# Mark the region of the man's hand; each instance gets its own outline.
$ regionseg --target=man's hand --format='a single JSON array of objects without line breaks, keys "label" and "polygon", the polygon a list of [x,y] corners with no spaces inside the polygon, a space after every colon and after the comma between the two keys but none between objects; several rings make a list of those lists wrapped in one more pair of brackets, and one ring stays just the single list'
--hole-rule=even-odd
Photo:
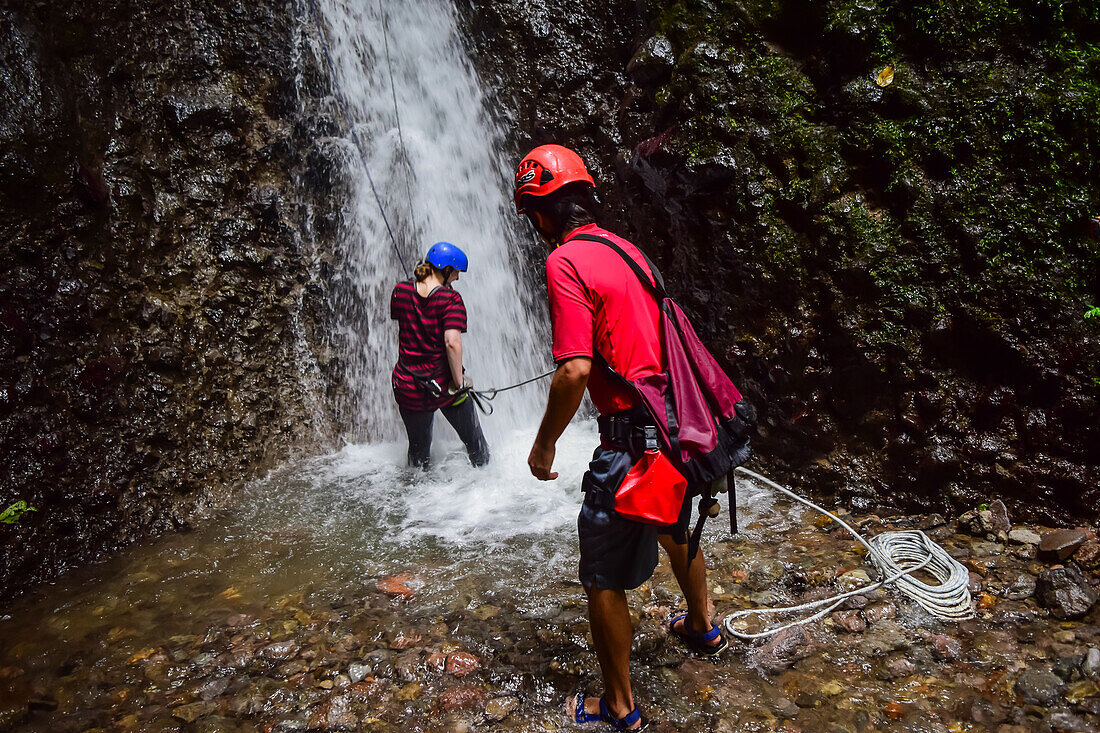
[{"label": "man's hand", "polygon": [[553,480],[558,477],[558,473],[551,471],[552,466],[556,451],[555,445],[544,446],[536,442],[533,446],[528,459],[528,464],[533,476],[543,481]]},{"label": "man's hand", "polygon": [[552,379],[547,407],[529,457],[528,462],[532,475],[541,480],[552,480],[557,478],[558,474],[551,471],[555,453],[556,442],[575,413],[582,399],[591,368],[591,357],[574,357],[560,363]]}]

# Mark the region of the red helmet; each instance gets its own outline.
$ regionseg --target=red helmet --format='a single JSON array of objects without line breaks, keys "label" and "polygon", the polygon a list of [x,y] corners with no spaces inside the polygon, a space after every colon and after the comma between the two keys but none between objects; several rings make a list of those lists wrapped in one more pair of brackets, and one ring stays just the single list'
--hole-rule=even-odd
[{"label": "red helmet", "polygon": [[518,213],[523,213],[523,208],[519,202],[525,194],[540,197],[551,193],[566,184],[581,181],[594,186],[594,180],[588,172],[583,161],[577,153],[560,145],[549,144],[536,147],[523,158],[516,170],[514,199]]}]

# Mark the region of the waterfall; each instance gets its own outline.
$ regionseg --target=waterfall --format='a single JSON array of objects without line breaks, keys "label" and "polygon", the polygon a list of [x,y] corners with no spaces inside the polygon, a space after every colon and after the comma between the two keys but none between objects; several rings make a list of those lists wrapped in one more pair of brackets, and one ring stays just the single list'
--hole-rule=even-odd
[{"label": "waterfall", "polygon": [[[546,343],[545,308],[531,289],[536,280],[524,264],[520,224],[510,204],[512,162],[500,155],[502,134],[485,110],[485,98],[462,43],[453,6],[445,0],[414,0],[388,4],[377,0],[317,0],[338,84],[344,93],[369,168],[402,256],[410,269],[436,240],[452,241],[468,254],[471,266],[456,285],[466,304],[470,330],[463,338],[464,364],[476,387],[497,387],[517,382],[545,370],[550,358]],[[345,216],[342,269],[336,284],[342,320],[337,334],[346,351],[346,393],[341,406],[352,440],[398,440],[404,436],[389,382],[397,351],[397,327],[389,318],[389,298],[393,285],[404,275],[359,157],[349,137],[344,161],[354,186]],[[527,389],[499,398],[494,415],[482,422],[490,441],[538,418],[543,399]],[[334,100],[333,112],[343,114]]]}]

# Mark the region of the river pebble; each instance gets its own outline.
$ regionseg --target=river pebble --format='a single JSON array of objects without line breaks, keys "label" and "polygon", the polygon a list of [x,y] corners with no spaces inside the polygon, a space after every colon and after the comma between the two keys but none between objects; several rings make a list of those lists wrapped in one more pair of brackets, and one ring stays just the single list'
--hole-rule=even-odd
[{"label": "river pebble", "polygon": [[[207,731],[346,730],[473,730],[486,725],[517,731],[536,729],[576,689],[602,693],[580,588],[572,583],[545,590],[527,607],[506,595],[480,600],[455,577],[457,591],[442,603],[387,592],[376,580],[332,597],[285,593],[230,614],[220,607],[224,582],[196,600],[187,623],[140,623],[102,611],[77,641],[65,647],[30,641],[0,644],[0,726],[15,730]],[[944,545],[971,568],[977,618],[956,624],[936,622],[891,590],[855,597],[824,620],[753,642],[731,641],[731,649],[716,660],[694,659],[666,630],[667,619],[683,604],[667,566],[629,598],[636,627],[633,660],[639,704],[668,730],[717,730],[886,731],[1060,730],[1100,723],[1100,634],[1092,572],[1071,558],[1056,564],[1017,557],[1021,526],[1002,544],[982,535],[956,534],[937,521]],[[763,541],[744,536],[706,546],[713,587],[722,587],[717,613],[759,602],[783,604],[820,599],[878,577],[844,535],[795,522]],[[920,517],[856,521],[866,527],[918,526]],[[761,619],[749,619],[745,628],[762,629]]]}]

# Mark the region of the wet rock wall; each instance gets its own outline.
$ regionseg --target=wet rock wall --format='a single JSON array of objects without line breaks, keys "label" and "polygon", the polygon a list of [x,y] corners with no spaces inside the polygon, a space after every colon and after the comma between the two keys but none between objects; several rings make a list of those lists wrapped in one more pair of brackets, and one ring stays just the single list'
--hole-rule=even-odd
[{"label": "wet rock wall", "polygon": [[314,141],[335,125],[303,111],[302,95],[324,83],[302,39],[302,8],[279,2],[92,2],[15,2],[0,7],[0,389],[0,510],[20,499],[37,508],[10,525],[0,524],[0,598],[152,532],[188,527],[225,485],[243,480],[297,446],[325,441],[332,430],[325,397],[332,384],[322,333],[329,314],[323,286],[327,258],[315,242],[333,227],[331,159]]},{"label": "wet rock wall", "polygon": [[[957,511],[1000,496],[1018,512],[1046,521],[1095,520],[1100,489],[1100,321],[1083,316],[1100,297],[1100,247],[1088,220],[1100,213],[1096,155],[1100,147],[1100,7],[1096,3],[934,2],[772,0],[588,3],[493,0],[463,3],[474,56],[491,86],[517,156],[534,144],[557,142],[577,147],[601,180],[605,219],[657,257],[671,287],[761,414],[758,454],[768,468],[797,486],[835,494],[858,511],[893,506]],[[889,66],[894,76],[885,87],[876,81]]]}]

